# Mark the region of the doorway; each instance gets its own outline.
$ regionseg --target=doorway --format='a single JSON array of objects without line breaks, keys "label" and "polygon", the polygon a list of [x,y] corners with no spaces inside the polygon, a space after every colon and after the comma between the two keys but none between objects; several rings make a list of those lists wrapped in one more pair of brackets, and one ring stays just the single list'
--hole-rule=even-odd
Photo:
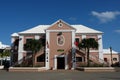
[{"label": "doorway", "polygon": [[65,57],[57,57],[57,69],[65,69]]}]

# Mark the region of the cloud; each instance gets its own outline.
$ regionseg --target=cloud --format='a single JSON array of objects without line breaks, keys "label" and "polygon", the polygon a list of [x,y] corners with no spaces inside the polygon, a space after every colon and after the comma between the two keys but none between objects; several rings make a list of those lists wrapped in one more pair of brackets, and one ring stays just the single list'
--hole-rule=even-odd
[{"label": "cloud", "polygon": [[115,30],[115,32],[120,33],[120,30]]},{"label": "cloud", "polygon": [[120,11],[109,11],[103,12],[99,13],[101,12],[92,11],[91,14],[100,20],[100,22],[105,23],[113,20],[116,19],[117,16],[120,15]]}]

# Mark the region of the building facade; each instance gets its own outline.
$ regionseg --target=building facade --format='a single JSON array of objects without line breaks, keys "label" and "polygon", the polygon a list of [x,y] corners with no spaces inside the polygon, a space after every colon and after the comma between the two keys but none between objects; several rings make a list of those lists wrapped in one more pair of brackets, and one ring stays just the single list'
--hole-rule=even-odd
[{"label": "building facade", "polygon": [[[8,61],[10,61],[10,56],[9,56],[11,48],[9,45],[2,44],[2,42],[0,42],[0,67],[1,65],[0,69],[2,69],[5,62],[6,61],[10,62]],[[7,51],[7,55],[5,54]]]},{"label": "building facade", "polygon": [[108,63],[110,65],[108,66],[114,65],[115,66],[119,66],[120,64],[120,53],[113,50],[107,49],[103,49],[103,53],[104,61]]},{"label": "building facade", "polygon": [[97,41],[98,41],[99,46],[98,50],[91,49],[90,52],[90,59],[92,62],[99,63],[103,63],[103,52],[102,35],[103,33],[100,31],[95,30],[85,26],[81,25],[71,25],[62,20],[59,20],[50,25],[40,25],[24,31],[16,33],[11,34],[12,40],[13,50],[12,61],[14,65],[17,61],[17,63],[21,63],[23,60],[27,60],[29,56],[30,58],[29,52],[24,50],[24,45],[27,41],[31,39],[35,39],[38,40],[43,38],[45,41],[45,45],[40,51],[36,53],[35,58],[35,64],[37,65],[41,64],[47,69],[54,69],[52,70],[61,69],[75,69],[78,65],[79,67],[80,63],[85,63],[86,61],[86,55],[84,50],[79,50],[76,45],[77,45],[76,43],[81,41],[82,39],[87,38],[93,38]]}]

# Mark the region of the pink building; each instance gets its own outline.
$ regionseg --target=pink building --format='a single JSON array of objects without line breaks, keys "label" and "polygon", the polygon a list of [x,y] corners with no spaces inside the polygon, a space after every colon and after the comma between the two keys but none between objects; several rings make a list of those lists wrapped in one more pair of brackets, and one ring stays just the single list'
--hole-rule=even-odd
[{"label": "pink building", "polygon": [[[120,53],[113,50],[112,51],[111,53],[110,49],[103,49],[103,53],[104,61],[107,62],[111,67],[111,63],[112,64],[120,63]],[[111,61],[111,59],[112,59],[112,60]]]},{"label": "pink building", "polygon": [[88,27],[81,25],[71,25],[67,23],[62,20],[59,20],[50,25],[39,25],[30,29],[21,32],[15,33],[14,32],[11,36],[12,38],[13,50],[13,54],[12,61],[14,65],[16,62],[20,63],[24,61],[22,60],[26,60],[30,57],[29,52],[24,50],[24,44],[25,44],[27,40],[32,39],[37,39],[44,38],[45,40],[45,47],[43,47],[37,54],[36,52],[35,59],[35,64],[38,65],[44,66],[47,69],[54,69],[52,70],[61,69],[74,69],[82,63],[86,62],[86,58],[85,51],[81,50],[77,50],[79,49],[75,46],[79,43],[76,42],[80,42],[82,39],[87,38],[94,38],[98,41],[99,45],[99,46],[98,50],[95,50],[91,49],[90,52],[90,58],[92,62],[99,63],[104,63],[103,52],[102,36],[102,32],[97,30],[92,29]]}]

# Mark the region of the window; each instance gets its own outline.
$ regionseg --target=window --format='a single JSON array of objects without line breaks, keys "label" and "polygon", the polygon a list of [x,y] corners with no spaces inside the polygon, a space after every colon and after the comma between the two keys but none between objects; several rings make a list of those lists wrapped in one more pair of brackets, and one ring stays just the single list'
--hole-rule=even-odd
[{"label": "window", "polygon": [[58,27],[62,27],[63,25],[64,24],[60,23],[59,22]]},{"label": "window", "polygon": [[79,39],[80,38],[76,38],[75,40],[76,42],[80,42]]},{"label": "window", "polygon": [[117,61],[117,58],[113,58],[113,61]]},{"label": "window", "polygon": [[28,42],[33,39],[29,38],[25,40],[27,41],[25,42]]},{"label": "window", "polygon": [[76,62],[82,62],[82,57],[76,57]]},{"label": "window", "polygon": [[107,62],[107,58],[104,58],[104,61]]},{"label": "window", "polygon": [[78,46],[79,42],[80,42],[78,37],[77,39],[76,37],[75,41],[75,45]]}]

